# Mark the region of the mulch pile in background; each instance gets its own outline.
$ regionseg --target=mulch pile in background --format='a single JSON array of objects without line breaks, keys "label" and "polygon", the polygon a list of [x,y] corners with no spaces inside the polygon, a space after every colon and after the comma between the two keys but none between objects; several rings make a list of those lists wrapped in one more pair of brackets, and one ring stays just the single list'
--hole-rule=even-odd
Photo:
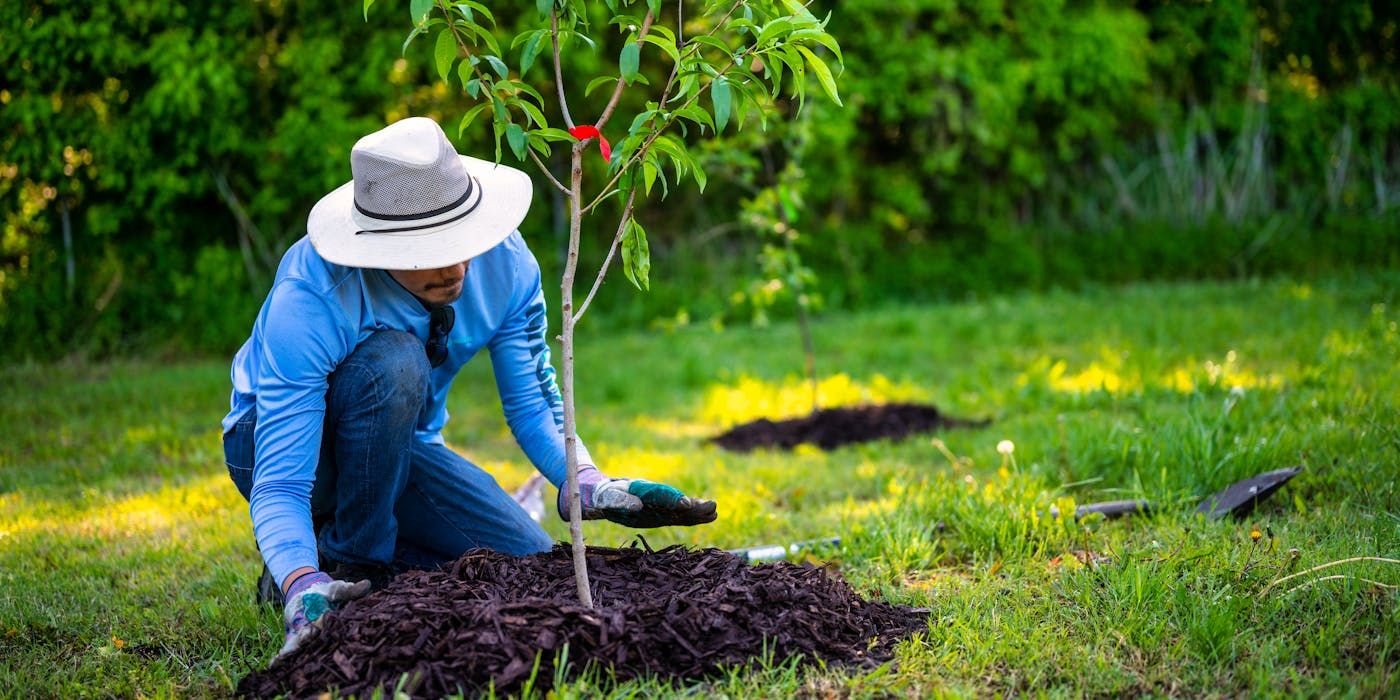
[{"label": "mulch pile in background", "polygon": [[762,419],[738,425],[711,440],[730,451],[745,452],[762,448],[790,449],[800,444],[812,444],[826,450],[849,444],[888,438],[903,438],[913,434],[958,427],[983,427],[991,422],[960,419],[945,415],[934,406],[900,403],[878,405],[824,409],[804,417],[778,421]]},{"label": "mulch pile in background", "polygon": [[477,691],[494,682],[497,692],[517,689],[530,676],[539,653],[540,665],[533,687],[549,688],[556,652],[565,646],[571,673],[593,661],[622,680],[648,674],[666,678],[698,678],[727,665],[742,664],[768,651],[778,661],[799,655],[838,664],[873,664],[889,659],[895,642],[926,625],[927,611],[861,599],[838,575],[821,568],[784,562],[752,566],[720,549],[688,550],[678,545],[661,550],[589,548],[588,560],[596,607],[590,611],[577,603],[569,548],[561,544],[550,552],[526,558],[475,549],[442,570],[403,573],[385,588],[326,617],[324,628],[290,656],[238,683],[239,695],[261,697],[284,694],[300,698],[333,688],[344,694],[369,694],[376,688],[392,689],[406,672],[412,676],[405,688],[415,696],[435,697],[459,691]]}]

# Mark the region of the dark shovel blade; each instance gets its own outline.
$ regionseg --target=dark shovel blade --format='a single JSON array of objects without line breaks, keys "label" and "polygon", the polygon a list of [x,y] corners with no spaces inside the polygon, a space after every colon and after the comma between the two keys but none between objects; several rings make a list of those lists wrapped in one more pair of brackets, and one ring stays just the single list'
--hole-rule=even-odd
[{"label": "dark shovel blade", "polygon": [[1152,505],[1144,500],[1121,500],[1115,501],[1086,504],[1077,507],[1075,516],[1077,520],[1096,513],[1101,514],[1110,519],[1128,515],[1147,515],[1152,513]]},{"label": "dark shovel blade", "polygon": [[1232,484],[1201,502],[1196,511],[1212,519],[1218,519],[1231,515],[1239,517],[1248,514],[1257,505],[1268,498],[1286,483],[1303,470],[1301,466],[1267,472]]},{"label": "dark shovel blade", "polygon": [[[1101,514],[1108,519],[1112,519],[1128,515],[1150,515],[1153,511],[1153,507],[1147,500],[1121,500],[1115,501],[1092,503],[1076,506],[1074,517],[1076,521],[1093,514]],[[1059,509],[1051,505],[1049,512],[1051,519],[1060,517]]]}]

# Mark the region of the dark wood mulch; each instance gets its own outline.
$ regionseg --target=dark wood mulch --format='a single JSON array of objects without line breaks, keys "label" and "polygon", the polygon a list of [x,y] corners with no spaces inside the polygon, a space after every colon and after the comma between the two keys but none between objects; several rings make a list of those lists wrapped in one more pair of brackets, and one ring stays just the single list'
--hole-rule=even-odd
[{"label": "dark wood mulch", "polygon": [[730,451],[745,452],[765,448],[790,449],[800,444],[813,444],[826,451],[843,445],[887,438],[899,439],[915,434],[957,427],[985,427],[990,420],[969,420],[947,416],[934,406],[908,403],[892,403],[877,405],[824,409],[804,417],[778,421],[760,419],[737,426],[710,440]]},{"label": "dark wood mulch", "polygon": [[329,689],[366,696],[377,688],[392,689],[406,672],[411,695],[423,697],[481,690],[493,682],[498,692],[517,689],[530,677],[538,655],[540,665],[533,687],[544,690],[552,684],[555,654],[566,645],[569,675],[592,663],[613,671],[619,680],[648,675],[672,679],[701,678],[725,666],[743,664],[768,651],[778,661],[796,656],[839,664],[875,665],[891,658],[894,643],[927,625],[927,611],[861,599],[838,575],[825,569],[783,562],[753,566],[719,549],[691,550],[676,546],[653,552],[638,548],[590,548],[588,557],[596,607],[592,611],[577,605],[569,548],[561,544],[548,553],[520,558],[475,549],[444,570],[400,574],[388,587],[327,616],[323,628],[292,655],[239,681],[240,696],[312,696]]}]

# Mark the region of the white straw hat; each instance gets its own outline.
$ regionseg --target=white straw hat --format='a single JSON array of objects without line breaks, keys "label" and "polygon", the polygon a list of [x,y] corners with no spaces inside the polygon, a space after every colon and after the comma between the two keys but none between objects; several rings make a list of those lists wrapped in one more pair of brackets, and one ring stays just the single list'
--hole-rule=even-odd
[{"label": "white straw hat", "polygon": [[529,208],[534,189],[528,176],[518,169],[458,154],[437,123],[429,118],[406,118],[358,140],[351,153],[352,180],[323,197],[312,209],[306,226],[315,250],[329,262],[352,267],[402,270],[439,268],[463,262],[496,246],[518,227]]}]

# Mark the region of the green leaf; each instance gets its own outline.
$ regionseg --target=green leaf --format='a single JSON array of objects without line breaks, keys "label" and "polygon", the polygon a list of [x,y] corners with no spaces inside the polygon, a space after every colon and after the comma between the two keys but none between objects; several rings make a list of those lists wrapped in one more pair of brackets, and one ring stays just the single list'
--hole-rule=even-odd
[{"label": "green leaf", "polygon": [[795,45],[788,44],[784,46],[781,51],[775,52],[769,56],[775,56],[785,64],[792,72],[796,78],[796,83],[800,83],[805,75],[805,67],[801,56],[795,49]]},{"label": "green leaf", "polygon": [[699,80],[696,73],[686,74],[682,72],[677,83],[677,89],[675,101],[678,103],[684,102],[699,89]]},{"label": "green leaf", "polygon": [[650,195],[654,183],[659,173],[659,168],[652,162],[648,160],[642,164],[644,184],[644,190],[647,195]]},{"label": "green leaf", "polygon": [[649,34],[642,39],[660,48],[671,58],[673,62],[679,61],[680,57],[679,51],[673,41],[668,41],[663,37],[653,34]]},{"label": "green leaf", "polygon": [[364,18],[366,22],[369,9],[373,4],[375,0],[364,0],[363,4],[363,8]]},{"label": "green leaf", "polygon": [[686,118],[695,123],[702,126],[702,133],[704,126],[708,126],[711,131],[715,131],[715,123],[709,113],[696,104],[691,104],[675,112],[677,116]]},{"label": "green leaf", "polygon": [[540,127],[543,128],[548,126],[545,116],[539,108],[530,102],[523,100],[516,100],[515,102],[527,115],[532,120]]},{"label": "green leaf", "polygon": [[713,104],[717,134],[723,130],[730,116],[732,98],[728,81],[721,77],[712,83],[711,92],[711,99]]},{"label": "green leaf", "polygon": [[547,140],[538,137],[538,133],[534,131],[526,132],[529,147],[542,155],[547,157],[551,155],[552,150]]},{"label": "green leaf", "polygon": [[758,27],[752,20],[752,10],[746,3],[744,9],[744,13],[748,17],[735,18],[731,19],[729,24],[730,28],[741,31],[747,30],[748,33],[758,35]]},{"label": "green leaf", "polygon": [[688,159],[688,155],[683,146],[678,140],[671,136],[667,135],[660,135],[653,142],[653,148],[671,157],[676,166],[678,172],[682,172],[685,168],[685,163]]},{"label": "green leaf", "polygon": [[445,29],[438,34],[434,51],[434,58],[438,72],[444,82],[448,81],[453,63],[457,57],[457,46],[451,29]]},{"label": "green leaf", "polygon": [[[481,79],[477,78],[472,78],[466,82],[464,86],[469,95],[474,98],[478,97],[481,91],[482,83]],[[459,70],[470,71],[470,63],[464,62],[460,65]]]},{"label": "green leaf", "polygon": [[729,46],[719,39],[709,35],[700,35],[691,38],[686,44],[701,44],[713,47],[723,52],[728,56],[732,56],[732,52]]},{"label": "green leaf", "polygon": [[761,86],[756,90],[753,83],[737,82],[732,82],[733,89],[738,93],[735,99],[735,116],[736,128],[741,129],[746,121],[746,117],[751,107],[756,107],[761,129],[767,129],[767,114],[763,107],[763,103],[758,97],[763,94]]},{"label": "green leaf", "polygon": [[765,69],[765,76],[771,85],[771,93],[775,98],[780,92],[784,69],[784,64],[776,54],[770,54],[759,57]]},{"label": "green leaf", "polygon": [[498,74],[500,78],[504,79],[508,77],[508,69],[504,62],[494,55],[487,54],[483,57],[490,65],[493,70]]},{"label": "green leaf", "polygon": [[415,25],[420,25],[425,20],[435,4],[433,0],[411,0],[410,7],[411,22]]},{"label": "green leaf", "polygon": [[479,37],[491,51],[494,54],[498,55],[502,54],[498,41],[493,34],[480,25],[474,24],[465,24],[466,28]]},{"label": "green leaf", "polygon": [[591,51],[596,51],[597,47],[596,43],[588,36],[584,34],[576,32],[570,32],[566,33],[561,30],[561,42],[562,42],[570,38],[576,38],[586,44]]},{"label": "green leaf", "polygon": [[484,102],[477,105],[465,113],[459,124],[459,129],[458,136],[460,139],[467,129],[477,116],[492,105],[489,103]]},{"label": "green leaf", "polygon": [[536,9],[542,17],[549,17],[554,6],[553,0],[536,0]]},{"label": "green leaf", "polygon": [[529,85],[519,80],[512,79],[500,82],[504,85],[508,85],[518,91],[534,98],[537,104],[542,105],[545,103],[544,99],[538,91]]},{"label": "green leaf", "polygon": [[538,30],[526,43],[521,55],[520,72],[522,76],[527,72],[533,64],[541,48],[544,32]]},{"label": "green leaf", "polygon": [[829,34],[823,31],[815,29],[802,29],[793,32],[789,37],[789,41],[809,40],[817,43],[831,51],[840,63],[844,64],[844,60],[838,42]]},{"label": "green leaf", "polygon": [[677,44],[675,33],[665,26],[660,24],[653,24],[649,32],[648,36],[657,36],[662,38],[672,46],[675,47]]},{"label": "green leaf", "polygon": [[833,76],[824,61],[818,57],[807,47],[799,45],[797,49],[807,60],[825,92],[837,105],[842,105]]},{"label": "green leaf", "polygon": [[630,125],[628,131],[628,135],[636,135],[639,131],[651,117],[658,112],[654,109],[648,109],[638,114]]},{"label": "green leaf", "polygon": [[458,82],[461,83],[464,89],[468,89],[469,84],[473,78],[474,71],[469,61],[463,61],[458,64],[457,70],[458,76]]},{"label": "green leaf", "polygon": [[506,126],[506,137],[510,147],[518,159],[523,160],[527,157],[526,147],[527,139],[524,131],[519,125],[511,123]]},{"label": "green leaf", "polygon": [[756,45],[761,47],[766,45],[781,34],[792,31],[792,22],[786,18],[778,18],[765,25],[759,33],[755,43]]},{"label": "green leaf", "polygon": [[407,47],[417,36],[423,33],[423,26],[415,26],[413,30],[407,36],[401,48],[401,55],[406,54]]},{"label": "green leaf", "polygon": [[632,218],[628,218],[621,247],[624,272],[628,279],[640,290],[649,290],[649,277],[650,263],[649,250],[644,229]]},{"label": "green leaf", "polygon": [[622,49],[620,53],[619,62],[620,73],[625,81],[629,84],[635,79],[639,71],[640,48],[638,44],[634,42],[628,42]]},{"label": "green leaf", "polygon": [[611,76],[601,76],[590,81],[585,88],[585,96],[590,95],[593,90],[600,85],[615,83],[619,79]]},{"label": "green leaf", "polygon": [[615,14],[608,22],[609,25],[617,25],[622,31],[626,31],[629,26],[634,27],[643,23],[642,21],[634,15],[626,14]]},{"label": "green leaf", "polygon": [[496,21],[493,15],[487,7],[481,3],[473,0],[467,0],[463,5],[484,15],[491,23],[495,28],[496,24]]},{"label": "green leaf", "polygon": [[577,140],[573,136],[563,129],[549,127],[538,129],[530,132],[531,136],[538,136],[548,141],[553,141],[572,142]]}]

